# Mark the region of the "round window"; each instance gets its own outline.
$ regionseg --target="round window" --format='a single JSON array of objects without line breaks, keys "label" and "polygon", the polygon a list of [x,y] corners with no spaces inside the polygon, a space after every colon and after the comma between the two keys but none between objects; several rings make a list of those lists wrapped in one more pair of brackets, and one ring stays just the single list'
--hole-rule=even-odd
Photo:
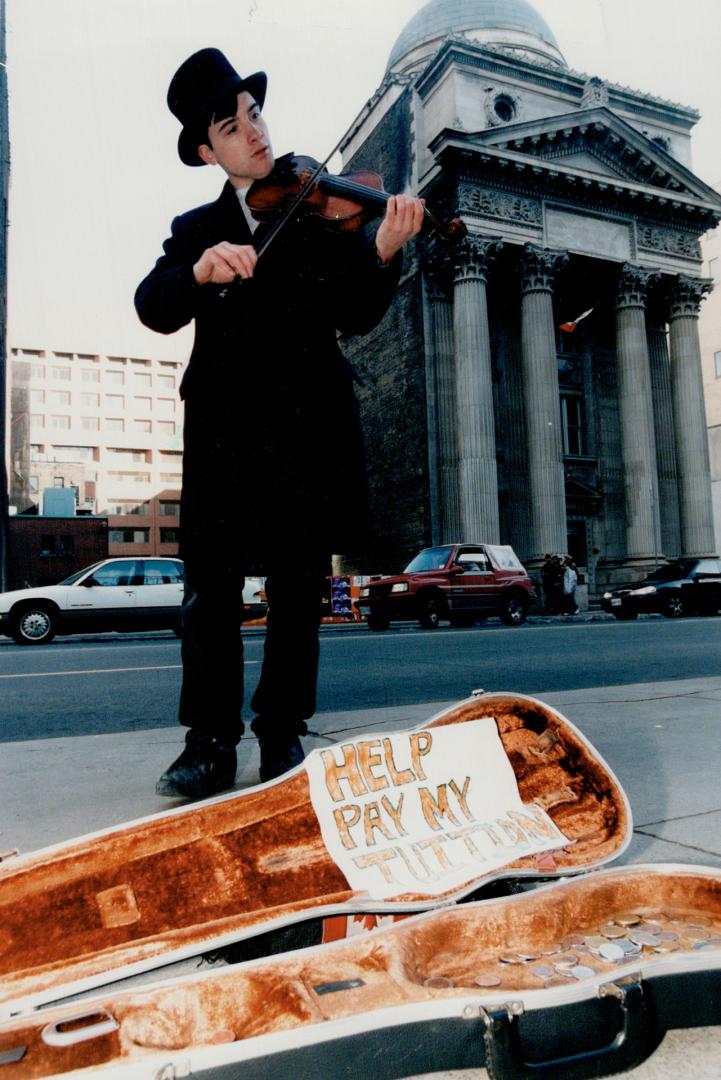
[{"label": "round window", "polygon": [[496,97],[493,104],[495,114],[501,122],[510,122],[514,117],[516,113],[516,107],[512,98],[504,93]]}]

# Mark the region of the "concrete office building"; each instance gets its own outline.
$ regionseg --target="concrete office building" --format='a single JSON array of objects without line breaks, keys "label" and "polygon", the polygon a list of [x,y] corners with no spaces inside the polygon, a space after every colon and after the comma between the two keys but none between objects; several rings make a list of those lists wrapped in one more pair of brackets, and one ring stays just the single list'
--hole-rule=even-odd
[{"label": "concrete office building", "polygon": [[[369,554],[370,569],[393,571],[423,545],[456,540],[511,543],[531,568],[537,568],[546,552],[570,551],[585,571],[591,593],[611,582],[642,575],[660,559],[715,551],[698,323],[699,308],[712,283],[704,278],[699,239],[721,218],[721,197],[691,170],[691,134],[698,112],[570,69],[549,27],[527,0],[431,0],[405,27],[391,51],[384,80],[344,137],[344,168],[374,168],[383,173],[387,190],[414,190],[445,215],[460,214],[469,232],[458,244],[430,232],[410,252],[396,304],[374,336],[344,345],[366,385],[360,389],[370,463],[376,548]],[[572,333],[558,329],[592,308]]]},{"label": "concrete office building", "polygon": [[131,357],[96,355],[34,349],[12,348],[9,365],[11,412],[10,501],[19,514],[35,505],[42,511],[42,491],[49,487],[76,487],[78,511],[108,516],[109,554],[176,554],[177,550],[182,452],[182,405],[177,394],[183,366],[178,362]]}]

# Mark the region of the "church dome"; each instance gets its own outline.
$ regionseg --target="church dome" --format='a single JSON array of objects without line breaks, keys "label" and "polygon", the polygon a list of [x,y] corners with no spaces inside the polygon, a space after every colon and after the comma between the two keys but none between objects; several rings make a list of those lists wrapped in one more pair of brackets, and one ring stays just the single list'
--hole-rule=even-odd
[{"label": "church dome", "polygon": [[462,33],[469,39],[479,44],[516,51],[527,59],[532,59],[562,67],[566,65],[555,38],[548,25],[527,0],[430,0],[408,23],[397,39],[391,51],[387,66],[387,70],[402,71],[411,69],[430,58],[447,36],[456,36]]}]

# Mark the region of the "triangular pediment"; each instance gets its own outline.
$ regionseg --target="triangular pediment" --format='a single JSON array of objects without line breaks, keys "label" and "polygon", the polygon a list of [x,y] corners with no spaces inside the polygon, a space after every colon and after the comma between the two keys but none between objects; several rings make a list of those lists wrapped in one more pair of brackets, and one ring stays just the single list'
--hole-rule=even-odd
[{"label": "triangular pediment", "polygon": [[718,202],[718,194],[668,153],[660,144],[637,130],[605,106],[531,121],[505,125],[474,134],[473,138],[477,145],[560,166],[582,173],[607,176],[609,180],[619,179],[676,194]]}]

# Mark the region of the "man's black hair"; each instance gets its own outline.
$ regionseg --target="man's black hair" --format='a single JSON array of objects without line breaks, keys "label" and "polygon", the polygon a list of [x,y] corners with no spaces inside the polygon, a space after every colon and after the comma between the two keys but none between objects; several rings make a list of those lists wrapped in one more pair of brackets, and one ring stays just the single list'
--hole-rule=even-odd
[{"label": "man's black hair", "polygon": [[229,91],[216,105],[210,116],[208,125],[220,122],[235,115],[237,111],[238,99],[237,91]]}]

